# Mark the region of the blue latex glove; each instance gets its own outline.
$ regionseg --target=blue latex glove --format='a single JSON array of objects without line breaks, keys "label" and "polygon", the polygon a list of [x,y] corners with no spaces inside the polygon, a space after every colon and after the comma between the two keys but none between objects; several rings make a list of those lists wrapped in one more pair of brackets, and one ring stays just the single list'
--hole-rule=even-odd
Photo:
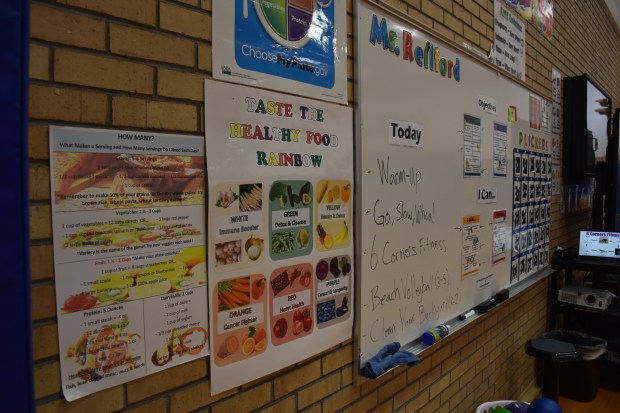
[{"label": "blue latex glove", "polygon": [[394,342],[386,345],[373,357],[372,357],[362,369],[361,374],[369,378],[376,378],[388,370],[398,365],[405,364],[409,365],[419,361],[418,357],[412,353],[405,351],[398,351],[400,348],[400,343]]}]

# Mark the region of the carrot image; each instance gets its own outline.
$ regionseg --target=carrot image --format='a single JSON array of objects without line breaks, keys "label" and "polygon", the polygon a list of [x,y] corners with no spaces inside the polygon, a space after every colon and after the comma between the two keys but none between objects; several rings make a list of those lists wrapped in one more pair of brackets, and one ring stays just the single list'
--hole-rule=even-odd
[{"label": "carrot image", "polygon": [[233,297],[237,300],[241,302],[240,306],[241,305],[245,305],[249,304],[249,295],[246,293],[239,292],[234,290],[234,289],[226,293]]},{"label": "carrot image", "polygon": [[233,303],[234,307],[238,306],[243,305],[243,301],[241,300],[230,292],[228,291],[223,291],[221,294],[221,296],[227,299],[228,301]]},{"label": "carrot image", "polygon": [[[242,279],[222,281],[217,286],[217,296],[220,301],[219,309],[220,311],[248,305],[250,301],[249,293],[250,294],[249,278],[242,278]],[[243,279],[243,282],[238,282]]]},{"label": "carrot image", "polygon": [[243,278],[239,278],[234,280],[235,283],[240,284],[249,285],[250,283],[249,277],[245,277]]},{"label": "carrot image", "polygon": [[236,305],[232,302],[228,300],[228,298],[222,295],[220,295],[219,298],[222,302],[224,308],[220,308],[220,310],[225,309],[231,309],[236,307]]},{"label": "carrot image", "polygon": [[250,290],[249,282],[248,284],[243,284],[235,282],[233,282],[232,285],[232,290],[239,291],[237,292],[245,293],[249,294]]}]

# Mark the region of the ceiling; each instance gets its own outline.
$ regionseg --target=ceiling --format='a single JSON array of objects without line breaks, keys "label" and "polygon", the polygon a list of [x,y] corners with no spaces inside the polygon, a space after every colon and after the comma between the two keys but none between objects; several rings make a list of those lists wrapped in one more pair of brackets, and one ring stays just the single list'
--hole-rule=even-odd
[{"label": "ceiling", "polygon": [[607,4],[607,5],[616,21],[617,24],[620,28],[620,0],[605,0]]}]

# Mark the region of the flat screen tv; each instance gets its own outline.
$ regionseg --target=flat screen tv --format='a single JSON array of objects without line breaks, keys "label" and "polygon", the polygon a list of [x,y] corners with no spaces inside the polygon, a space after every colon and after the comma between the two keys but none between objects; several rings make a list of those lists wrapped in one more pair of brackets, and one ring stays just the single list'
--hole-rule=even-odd
[{"label": "flat screen tv", "polygon": [[578,250],[579,256],[620,259],[620,233],[617,232],[586,230],[580,230],[579,244],[579,248]]},{"label": "flat screen tv", "polygon": [[563,79],[563,178],[581,178],[594,177],[596,173],[596,162],[606,162],[607,150],[611,112],[611,99],[587,74],[575,77],[568,77]]}]

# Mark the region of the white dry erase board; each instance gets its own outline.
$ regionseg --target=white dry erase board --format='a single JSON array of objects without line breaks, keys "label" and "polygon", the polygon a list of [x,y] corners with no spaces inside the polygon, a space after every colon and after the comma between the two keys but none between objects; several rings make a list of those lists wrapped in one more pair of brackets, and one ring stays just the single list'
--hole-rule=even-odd
[{"label": "white dry erase board", "polygon": [[[404,345],[418,339],[424,331],[451,320],[494,295],[499,291],[545,267],[544,251],[548,251],[548,214],[540,215],[549,202],[546,161],[550,152],[547,136],[539,130],[530,128],[530,93],[527,88],[461,50],[423,32],[410,21],[366,1],[357,2],[357,94],[359,105],[356,114],[357,206],[356,238],[359,297],[356,333],[361,367],[387,343],[397,341]],[[545,161],[545,173],[526,175],[513,176],[513,158],[526,159],[529,170],[530,155],[539,167]],[[527,221],[538,210],[538,220],[524,223],[513,233],[513,210],[526,212]],[[534,185],[532,197],[521,198],[521,180]],[[530,235],[533,240],[512,248],[514,234],[526,240]]]}]

